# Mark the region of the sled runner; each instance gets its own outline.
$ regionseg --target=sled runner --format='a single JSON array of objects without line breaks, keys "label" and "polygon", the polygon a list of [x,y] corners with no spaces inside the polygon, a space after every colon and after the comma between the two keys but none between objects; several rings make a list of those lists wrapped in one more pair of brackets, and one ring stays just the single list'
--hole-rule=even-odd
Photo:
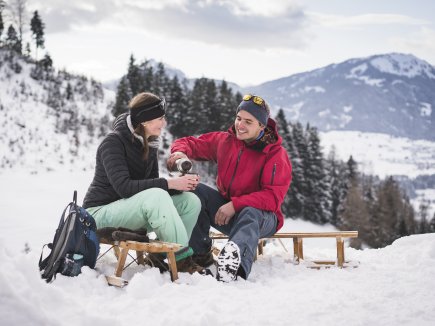
[{"label": "sled runner", "polygon": [[[303,247],[303,238],[336,238],[337,260],[325,260],[327,261],[317,260],[309,261],[306,267],[317,268],[335,266],[342,268],[349,267],[357,267],[357,263],[349,261],[345,261],[344,246],[344,238],[358,238],[358,231],[340,231],[336,232],[303,232],[281,233],[277,233],[267,238],[268,239],[274,239],[293,238],[294,263],[299,264],[301,260],[304,260]],[[211,232],[210,236],[213,240],[224,239],[228,239],[228,236],[221,233],[215,233]],[[258,254],[263,255],[263,247],[266,239],[260,239],[258,246]]]}]

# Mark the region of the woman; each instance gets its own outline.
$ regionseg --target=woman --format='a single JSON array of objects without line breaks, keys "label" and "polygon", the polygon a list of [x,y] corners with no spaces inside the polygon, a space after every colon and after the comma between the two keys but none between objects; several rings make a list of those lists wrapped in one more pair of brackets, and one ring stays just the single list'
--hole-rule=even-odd
[{"label": "woman", "polygon": [[[95,175],[85,197],[83,206],[95,218],[98,228],[111,227],[122,227],[130,229],[136,229],[145,228],[149,231],[155,232],[158,238],[163,241],[181,244],[183,248],[176,253],[177,267],[180,272],[202,272],[203,268],[193,262],[191,258],[193,251],[188,245],[190,236],[195,225],[201,208],[201,204],[197,196],[189,191],[194,190],[198,184],[200,178],[196,175],[187,175],[169,179],[159,178],[157,154],[159,142],[158,138],[166,124],[165,117],[166,104],[164,99],[153,94],[144,92],[135,96],[129,103],[129,112],[122,114],[115,120],[113,131],[106,136],[97,150]],[[185,192],[172,196],[168,193],[171,189]]]}]

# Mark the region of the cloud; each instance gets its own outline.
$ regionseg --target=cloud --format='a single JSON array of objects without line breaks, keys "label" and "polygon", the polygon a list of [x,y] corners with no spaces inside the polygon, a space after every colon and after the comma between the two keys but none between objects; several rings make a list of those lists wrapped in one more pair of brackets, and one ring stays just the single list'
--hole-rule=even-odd
[{"label": "cloud", "polygon": [[418,19],[404,15],[396,14],[365,14],[350,16],[346,16],[334,15],[312,12],[306,13],[312,22],[326,27],[358,27],[370,25],[389,25],[393,24],[402,25],[428,25],[432,23],[422,19]]},{"label": "cloud", "polygon": [[406,52],[412,53],[418,56],[427,60],[433,65],[435,62],[435,30],[426,27],[422,27],[421,29],[408,35],[394,37],[390,39],[390,43],[401,51]]},{"label": "cloud", "polygon": [[111,7],[112,1],[110,0],[106,0],[103,6],[97,3],[99,1],[89,1],[77,0],[69,1],[46,0],[42,1],[35,1],[29,9],[32,11],[37,10],[45,24],[47,33],[62,33],[74,29],[75,27],[88,26],[93,26],[103,21],[112,15]]},{"label": "cloud", "polygon": [[46,0],[41,7],[40,13],[47,27],[47,32],[63,32],[79,27],[92,28],[99,24],[121,28],[136,28],[154,35],[161,35],[168,38],[181,39],[235,48],[247,48],[261,50],[272,48],[301,48],[305,46],[307,22],[306,17],[302,9],[294,5],[294,0],[255,0],[251,1],[243,0],[230,1],[226,0],[167,0],[159,1],[155,0],[141,1],[130,0],[82,1],[62,1]]}]

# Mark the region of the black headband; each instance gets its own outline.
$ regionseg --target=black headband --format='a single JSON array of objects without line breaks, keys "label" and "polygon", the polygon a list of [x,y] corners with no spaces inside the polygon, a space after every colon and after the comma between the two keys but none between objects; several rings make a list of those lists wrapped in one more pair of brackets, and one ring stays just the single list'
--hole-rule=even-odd
[{"label": "black headband", "polygon": [[161,98],[158,102],[156,102],[137,107],[130,108],[130,112],[131,120],[133,127],[135,128],[141,123],[155,119],[165,115],[166,111],[166,103],[165,98]]}]

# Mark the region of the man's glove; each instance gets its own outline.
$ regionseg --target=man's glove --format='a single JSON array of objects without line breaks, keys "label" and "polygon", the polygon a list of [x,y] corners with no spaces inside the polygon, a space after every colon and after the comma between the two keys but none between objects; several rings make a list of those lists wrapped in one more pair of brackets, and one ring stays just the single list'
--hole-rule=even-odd
[{"label": "man's glove", "polygon": [[181,152],[175,152],[171,154],[167,160],[167,167],[168,171],[176,171],[177,169],[176,164],[176,160],[177,160],[181,158],[187,158],[187,155]]}]

